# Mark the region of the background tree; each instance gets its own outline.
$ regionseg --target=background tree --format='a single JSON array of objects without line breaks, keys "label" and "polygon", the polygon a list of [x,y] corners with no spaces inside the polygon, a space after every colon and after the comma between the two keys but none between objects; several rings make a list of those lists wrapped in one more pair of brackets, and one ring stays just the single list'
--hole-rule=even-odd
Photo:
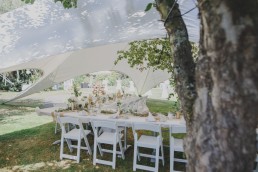
[{"label": "background tree", "polygon": [[158,39],[135,41],[129,43],[129,48],[128,50],[124,50],[118,51],[118,57],[114,64],[116,64],[123,59],[126,59],[128,63],[131,67],[136,67],[140,70],[145,70],[150,67],[153,67],[155,71],[156,70],[159,69],[164,70],[166,69],[169,73],[173,73],[173,61],[171,57],[171,50],[170,45],[168,39],[159,39],[158,37]]},{"label": "background tree", "polygon": [[0,0],[0,5],[1,3],[0,8],[0,14],[2,14],[17,8],[22,6],[26,4],[20,0]]},{"label": "background tree", "polygon": [[[0,90],[13,91],[17,91],[17,92],[22,90],[22,85],[24,84],[28,84],[36,82],[42,75],[42,71],[35,69],[25,69],[21,70],[15,71],[4,73],[6,74],[0,75]],[[12,84],[9,83],[4,81],[3,75],[5,75],[9,80]]]}]

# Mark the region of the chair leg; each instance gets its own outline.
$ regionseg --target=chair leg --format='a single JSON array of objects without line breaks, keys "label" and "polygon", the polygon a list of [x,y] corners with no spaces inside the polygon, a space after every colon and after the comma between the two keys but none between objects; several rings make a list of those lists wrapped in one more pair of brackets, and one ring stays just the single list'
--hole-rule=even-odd
[{"label": "chair leg", "polygon": [[138,161],[140,161],[140,154],[139,147],[137,147],[137,153]]},{"label": "chair leg", "polygon": [[124,154],[124,150],[120,139],[119,140],[119,146],[121,153],[123,161],[125,158]]},{"label": "chair leg", "polygon": [[78,139],[77,150],[77,163],[81,162],[80,161],[80,155],[81,143],[81,139]]},{"label": "chair leg", "polygon": [[64,143],[64,139],[62,135],[61,139],[60,152],[60,158],[62,161],[63,157],[63,153]]},{"label": "chair leg", "polygon": [[96,136],[94,139],[94,146],[93,159],[93,165],[96,165],[96,157],[97,151],[97,147]]},{"label": "chair leg", "polygon": [[173,172],[174,170],[174,151],[172,147],[170,145],[170,172]]},{"label": "chair leg", "polygon": [[84,138],[84,143],[85,141],[86,147],[88,148],[88,152],[91,156],[92,154],[92,152],[88,141],[87,138]]},{"label": "chair leg", "polygon": [[137,160],[138,150],[137,152],[138,149],[137,144],[135,139],[134,146],[134,153],[133,166],[133,171],[136,171]]},{"label": "chair leg", "polygon": [[164,159],[164,150],[162,142],[161,143],[161,149],[162,163],[164,167],[164,162],[165,164]]},{"label": "chair leg", "polygon": [[158,172],[159,166],[159,147],[161,146],[157,146],[156,148],[156,152],[155,155],[156,153],[155,158],[155,172]]},{"label": "chair leg", "polygon": [[101,156],[103,156],[103,152],[102,149],[101,144],[97,143],[98,148]]},{"label": "chair leg", "polygon": [[113,159],[112,157],[113,161],[112,164],[112,168],[115,169],[116,161],[116,145],[117,147],[116,143],[116,139],[115,142],[113,145]]},{"label": "chair leg", "polygon": [[72,151],[73,153],[73,148],[70,146],[72,145],[71,140],[67,139],[65,139],[68,145],[68,147],[71,153]]},{"label": "chair leg", "polygon": [[124,152],[127,148],[127,127],[125,125],[124,132]]}]

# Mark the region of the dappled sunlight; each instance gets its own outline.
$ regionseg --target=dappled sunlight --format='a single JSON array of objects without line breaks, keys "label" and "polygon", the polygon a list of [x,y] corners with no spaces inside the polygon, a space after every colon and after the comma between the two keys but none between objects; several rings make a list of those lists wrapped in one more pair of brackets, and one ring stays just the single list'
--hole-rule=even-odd
[{"label": "dappled sunlight", "polygon": [[10,172],[17,171],[37,171],[45,169],[50,169],[54,170],[58,169],[63,170],[70,168],[72,163],[73,164],[77,162],[70,160],[55,161],[55,160],[53,161],[45,162],[41,162],[32,164],[24,165],[18,165],[2,168],[0,168],[0,171]]},{"label": "dappled sunlight", "polygon": [[[48,123],[52,121],[52,118],[48,116],[39,116],[35,113],[37,112],[33,112],[27,113],[29,112],[23,113],[19,112],[19,110],[9,110],[5,111],[6,110],[1,109],[0,116],[0,135],[5,134],[24,129],[32,128],[40,125]],[[35,108],[30,108],[33,109]],[[2,113],[3,110],[4,112]]]}]

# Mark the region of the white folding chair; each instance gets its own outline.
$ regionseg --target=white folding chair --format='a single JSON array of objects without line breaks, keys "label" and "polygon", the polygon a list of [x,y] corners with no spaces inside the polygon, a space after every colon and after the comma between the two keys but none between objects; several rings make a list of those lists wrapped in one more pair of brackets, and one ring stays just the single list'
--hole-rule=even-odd
[{"label": "white folding chair", "polygon": [[[67,117],[58,117],[62,130],[61,138],[60,155],[60,159],[66,158],[76,160],[78,164],[80,160],[80,149],[87,150],[90,155],[92,154],[92,153],[87,137],[87,135],[92,131],[88,130],[84,130],[81,120],[77,118]],[[67,141],[69,148],[77,148],[77,156],[67,155],[69,154],[64,154],[64,143],[65,139]],[[68,131],[66,130],[65,125],[67,124],[72,124],[76,127]],[[81,146],[81,140],[84,140],[85,146]],[[73,145],[72,142],[73,141],[77,141],[77,145]]]},{"label": "white folding chair", "polygon": [[[120,134],[117,124],[114,122],[109,121],[105,121],[95,120],[96,121],[91,121],[94,133],[94,149],[93,160],[93,164],[96,165],[96,163],[113,166],[111,167],[114,169],[115,169],[116,163],[116,154],[120,154],[124,160],[124,150],[122,146],[121,139],[123,136],[124,135]],[[110,153],[112,153],[113,154],[112,161],[97,159],[97,146],[99,150],[102,157],[103,156],[103,152]],[[113,150],[103,149],[101,146],[101,144],[106,144],[113,145]],[[117,151],[116,149],[118,143],[119,145],[120,151]],[[110,130],[101,130],[102,126],[103,127]]]},{"label": "white folding chair", "polygon": [[[164,167],[164,153],[162,140],[162,136],[161,129],[160,125],[143,123],[136,123],[131,127],[133,127],[134,141],[134,154],[133,167],[133,171],[136,171],[136,169],[140,169],[145,170],[158,172],[159,166],[159,160],[161,159]],[[155,158],[155,167],[151,167],[137,164],[137,157],[138,155],[138,160],[140,160],[140,156],[151,158]],[[155,155],[151,155],[142,153],[139,152],[139,147],[150,148],[155,150]],[[155,136],[142,135],[138,138],[137,130],[142,130],[151,131],[156,133]],[[161,156],[159,155],[160,151],[161,148]]]},{"label": "white folding chair", "polygon": [[170,172],[174,172],[174,161],[179,162],[187,163],[187,161],[186,159],[182,159],[176,158],[174,157],[174,153],[175,151],[180,152],[184,152],[183,143],[183,139],[178,139],[173,137],[172,134],[179,133],[186,133],[186,126],[176,125],[170,127]]},{"label": "white folding chair", "polygon": [[[124,152],[126,151],[128,147],[127,142],[127,127],[129,126],[124,123],[119,123],[118,125],[117,123],[118,129],[119,134],[123,136],[121,139],[121,143],[123,143],[123,148]],[[101,127],[100,130],[100,132],[107,131],[114,131],[109,128]]]}]

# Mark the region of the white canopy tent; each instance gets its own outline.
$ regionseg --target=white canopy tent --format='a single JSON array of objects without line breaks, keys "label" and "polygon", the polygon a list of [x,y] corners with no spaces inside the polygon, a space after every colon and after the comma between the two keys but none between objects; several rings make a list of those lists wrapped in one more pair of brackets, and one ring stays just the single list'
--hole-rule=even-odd
[{"label": "white canopy tent", "polygon": [[[153,1],[147,0],[111,0],[107,1],[83,0],[78,0],[78,8],[68,10],[63,8],[61,4],[56,4],[51,0],[38,0],[32,5],[27,5],[4,14],[0,16],[0,50],[0,73],[29,68],[39,69],[43,71],[43,77],[36,83],[11,100],[20,98],[42,90],[55,84],[80,75],[97,71],[112,70],[121,72],[129,76],[134,82],[139,94],[142,94],[169,77],[168,73],[160,70],[154,71],[150,68],[149,70],[141,72],[134,68],[130,68],[126,61],[121,62],[115,67],[114,62],[117,57],[117,51],[128,48],[128,42],[135,40],[156,38],[165,36],[166,32],[162,22],[158,21],[160,17],[155,8],[145,14],[144,10],[147,4]],[[197,18],[197,11],[194,10],[183,16],[185,20],[189,34],[189,39],[198,43],[199,35],[199,22]],[[180,0],[180,7],[183,14],[195,6],[194,1],[186,1]]]}]

